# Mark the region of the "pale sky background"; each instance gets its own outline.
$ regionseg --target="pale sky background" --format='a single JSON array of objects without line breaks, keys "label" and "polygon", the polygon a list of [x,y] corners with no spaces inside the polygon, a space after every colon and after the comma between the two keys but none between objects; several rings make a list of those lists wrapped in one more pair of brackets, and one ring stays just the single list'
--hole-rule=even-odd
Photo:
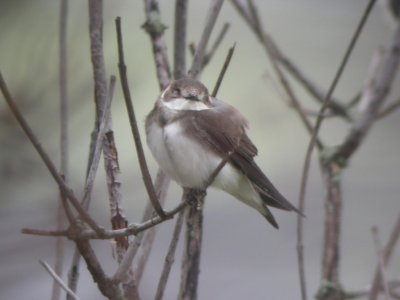
[{"label": "pale sky background", "polygon": [[[199,299],[300,299],[296,254],[296,214],[273,211],[281,228],[276,231],[255,211],[223,193],[209,190],[205,212],[205,224],[199,293]],[[275,185],[292,203],[297,204],[303,162],[309,138],[296,113],[283,102],[269,76],[272,72],[265,53],[254,35],[227,0],[216,25],[217,32],[226,21],[232,26],[213,60],[203,74],[202,81],[212,90],[229,47],[236,42],[236,50],[218,97],[236,106],[251,121],[250,136],[259,149],[258,163]],[[4,101],[0,101],[0,139],[1,143],[0,170],[0,253],[2,260],[0,275],[0,299],[49,299],[51,291],[51,279],[37,261],[41,259],[53,263],[53,239],[21,235],[22,227],[54,228],[57,188],[36,154],[11,117]],[[371,226],[378,225],[384,243],[399,213],[400,143],[399,136],[400,114],[398,110],[375,125],[362,147],[354,156],[343,175],[343,219],[341,249],[341,279],[345,288],[351,290],[364,288],[371,282],[376,262],[376,256],[370,232]],[[59,1],[41,0],[10,1],[0,0],[0,68],[9,87],[43,145],[57,164],[59,160],[59,143],[57,71]],[[306,74],[322,88],[327,89],[366,5],[367,0],[285,0],[256,1],[263,23],[281,48]],[[93,88],[89,50],[87,1],[70,0],[68,38],[69,69],[71,185],[79,196],[82,192],[90,135],[93,125]],[[143,137],[143,121],[159,94],[149,38],[140,27],[145,22],[143,1],[104,1],[104,39],[107,73],[117,75],[117,55],[114,18],[122,16],[126,61],[134,102]],[[120,86],[118,81],[112,109],[115,135],[120,159],[124,208],[130,222],[139,222],[147,196],[142,184]],[[334,95],[346,103],[356,95],[364,85],[369,63],[373,54],[390,40],[393,27],[380,7],[376,5]],[[314,154],[307,194],[305,229],[306,268],[309,299],[313,297],[319,285],[323,223],[323,191],[317,156]],[[153,298],[174,223],[170,220],[160,227],[140,291],[143,300]],[[99,172],[91,209],[92,215],[105,226],[109,226],[109,213],[103,171]],[[189,1],[188,42],[199,40],[209,1]],[[333,146],[341,142],[349,126],[341,120],[330,120],[322,127],[322,137],[325,143]],[[172,61],[173,21],[174,0],[160,1],[163,21],[169,28],[166,32],[168,54]],[[83,264],[78,293],[83,299],[103,299]],[[109,275],[114,271],[117,265],[111,257],[111,244],[106,241],[93,243]],[[180,247],[164,299],[175,299],[179,287]],[[400,279],[400,251],[397,247],[387,277]],[[173,207],[180,198],[180,189],[172,183],[166,206]],[[307,108],[317,109],[316,105],[302,89],[297,89],[301,100]],[[67,241],[66,270],[71,258],[74,243]],[[399,77],[389,100],[399,99]],[[146,148],[152,174],[156,173],[157,167]]]}]

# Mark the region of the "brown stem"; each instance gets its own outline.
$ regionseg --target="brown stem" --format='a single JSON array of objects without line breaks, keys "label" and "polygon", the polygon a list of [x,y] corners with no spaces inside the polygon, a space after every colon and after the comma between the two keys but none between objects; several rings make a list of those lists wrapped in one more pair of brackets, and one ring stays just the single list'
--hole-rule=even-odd
[{"label": "brown stem", "polygon": [[205,54],[206,47],[210,37],[223,3],[223,0],[213,0],[209,8],[206,23],[203,30],[202,35],[196,49],[193,61],[189,73],[190,77],[194,78],[198,78],[203,67],[204,58]]},{"label": "brown stem", "polygon": [[211,95],[215,98],[217,94],[228,67],[234,52],[236,43],[229,49],[229,50],[222,68],[219,75],[216,83],[213,90]]},{"label": "brown stem", "polygon": [[[135,241],[139,238],[141,245],[141,254],[137,261],[135,268],[135,279],[138,285],[139,285],[151,252],[152,247],[157,231],[158,227],[154,226],[154,227],[140,233],[136,236]],[[170,183],[170,180],[160,169],[157,174],[154,186],[158,196],[159,200],[162,206],[166,199],[168,187]],[[152,207],[149,201],[142,218],[142,222],[148,220],[152,215],[154,211]]]},{"label": "brown stem", "polygon": [[355,121],[348,135],[342,144],[336,152],[332,159],[347,161],[352,154],[358,149],[368,132],[376,117],[380,108],[386,99],[392,85],[399,65],[400,59],[399,51],[400,47],[400,24],[399,22],[394,35],[392,41],[383,58],[380,66],[376,71],[365,90],[360,101],[360,110],[358,118]]},{"label": "brown stem", "polygon": [[184,255],[181,273],[181,284],[178,299],[181,300],[196,300],[197,298],[198,281],[200,269],[200,264],[203,229],[202,231],[203,215],[201,211],[204,205],[205,191],[198,191],[192,189],[184,191],[185,197],[191,204],[186,211],[186,233]]},{"label": "brown stem", "polygon": [[140,167],[144,184],[154,209],[161,218],[166,218],[165,212],[163,210],[158,200],[148,168],[143,149],[137,124],[134,108],[132,103],[130,91],[127,77],[126,66],[124,61],[123,42],[122,38],[120,18],[118,17],[116,20],[117,33],[119,62],[118,64],[120,76],[121,84],[127,109],[129,119],[131,127],[131,129],[134,139]]},{"label": "brown stem", "polygon": [[[60,170],[63,175],[66,182],[68,182],[69,175],[68,164],[68,109],[67,78],[67,43],[66,39],[67,31],[68,1],[64,0],[60,0],[59,31],[59,83],[60,105],[60,126],[61,130],[60,135],[60,155],[61,159],[60,164]],[[55,240],[55,264],[54,271],[58,276],[62,276],[64,259],[64,238],[60,237]],[[61,192],[60,193],[59,202],[57,208],[57,229],[60,230],[65,227],[65,215],[64,210],[66,202]],[[58,300],[60,297],[60,286],[56,279],[54,280],[52,290],[52,300]]]},{"label": "brown stem", "polygon": [[169,64],[166,52],[166,46],[164,37],[164,33],[166,26],[162,23],[157,0],[144,0],[145,6],[146,22],[141,26],[149,35],[152,43],[154,59],[156,68],[157,76],[159,82],[160,90],[164,90],[168,85],[170,81],[171,75]]},{"label": "brown stem", "polygon": [[162,300],[164,292],[170,272],[173,263],[175,259],[175,253],[183,223],[184,214],[182,210],[178,215],[173,233],[169,248],[167,255],[165,259],[164,265],[159,281],[156,293],[155,300]]},{"label": "brown stem", "polygon": [[186,73],[186,57],[185,53],[186,47],[186,39],[187,17],[187,12],[188,0],[176,0],[175,7],[175,22],[174,26],[175,30],[174,35],[174,79],[178,79],[184,77]]},{"label": "brown stem", "polygon": [[343,299],[343,292],[340,285],[339,278],[339,263],[340,259],[339,254],[340,245],[341,213],[342,209],[341,174],[341,168],[333,163],[328,165],[323,166],[322,171],[326,192],[327,193],[325,201],[325,217],[324,236],[322,262],[322,284],[317,295],[317,299]]},{"label": "brown stem", "polygon": [[80,204],[72,189],[67,185],[63,178],[58,172],[56,167],[47,154],[38,140],[36,136],[16,105],[10,93],[1,73],[0,71],[0,88],[7,103],[14,116],[39,155],[43,162],[58,185],[63,194],[69,199],[71,203],[78,212],[81,218],[95,231],[99,234],[103,230],[91,217]]},{"label": "brown stem", "polygon": [[[382,257],[383,259],[383,263],[386,267],[393,253],[393,251],[400,238],[400,213],[391,232],[391,233],[387,243],[384,248]],[[371,289],[369,295],[369,300],[376,300],[379,292],[381,288],[382,284],[381,285],[382,278],[379,270],[379,266],[377,266],[375,270],[375,272],[373,280]]]}]

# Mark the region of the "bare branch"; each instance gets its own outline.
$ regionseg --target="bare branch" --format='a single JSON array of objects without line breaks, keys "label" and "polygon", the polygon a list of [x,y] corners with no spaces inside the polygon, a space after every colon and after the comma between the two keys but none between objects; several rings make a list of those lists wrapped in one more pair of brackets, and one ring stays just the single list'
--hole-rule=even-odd
[{"label": "bare branch", "polygon": [[74,300],[79,300],[80,298],[71,290],[68,287],[57,274],[50,266],[49,264],[44,261],[40,260],[38,261],[53,278],[56,283],[63,289],[64,289],[66,293],[70,295]]},{"label": "bare branch", "polygon": [[166,53],[166,47],[164,37],[164,33],[166,26],[162,23],[157,0],[144,0],[145,5],[146,21],[142,26],[146,31],[149,35],[152,43],[154,59],[156,67],[157,77],[159,81],[160,90],[164,90],[168,85],[170,81],[171,75],[170,69]]},{"label": "bare branch", "polygon": [[390,300],[390,296],[388,283],[386,278],[385,265],[383,258],[383,253],[380,240],[378,227],[374,226],[371,230],[372,235],[374,242],[375,247],[377,256],[379,273],[380,273],[381,281],[383,288],[385,300]]},{"label": "bare branch", "polygon": [[376,117],[377,119],[381,119],[396,111],[400,106],[400,99],[397,100],[383,109],[378,113]]},{"label": "bare branch", "polygon": [[[383,259],[383,265],[387,265],[392,255],[394,249],[397,243],[400,238],[400,214],[399,214],[389,238],[388,242],[387,243],[384,248],[382,257]],[[379,292],[380,290],[382,278],[381,277],[379,269],[379,266],[377,266],[375,272],[374,278],[372,284],[371,290],[369,294],[369,300],[376,300]]]},{"label": "bare branch", "polygon": [[346,139],[332,158],[334,160],[342,160],[346,161],[356,151],[368,132],[380,108],[387,96],[399,65],[400,32],[400,22],[394,34],[392,42],[384,56],[381,67],[377,69],[377,71],[364,92],[360,104],[360,115],[354,123]]},{"label": "bare branch", "polygon": [[122,88],[126,105],[131,128],[135,143],[136,149],[144,183],[151,202],[155,210],[160,217],[167,218],[158,200],[147,165],[142,145],[132,102],[128,82],[126,70],[126,66],[124,62],[123,44],[122,37],[120,20],[119,16],[116,20],[117,34],[118,45],[119,63],[118,62],[121,84]]},{"label": "bare branch", "polygon": [[[323,91],[304,74],[289,58],[284,55],[274,42],[273,40],[270,42],[274,43],[276,54],[277,52],[277,57],[279,61],[293,77],[297,79],[309,93],[311,95],[320,103],[322,103],[326,92]],[[350,121],[351,117],[348,113],[346,107],[339,102],[341,101],[332,97],[332,99],[328,107],[331,109],[334,114],[343,117],[345,120]]]},{"label": "bare branch", "polygon": [[[218,36],[215,40],[209,51],[205,54],[203,64],[203,66],[205,66],[210,62],[216,51],[222,42],[226,34],[230,27],[230,25],[229,23],[225,23],[221,30],[221,31]],[[195,50],[195,48],[193,53],[194,55]]]},{"label": "bare branch", "polygon": [[100,263],[97,258],[88,240],[77,240],[76,244],[80,253],[84,259],[87,265],[88,269],[102,294],[111,300],[118,300],[122,299],[122,292],[119,287],[117,283],[107,277],[102,268]]},{"label": "bare branch", "polygon": [[[270,60],[273,68],[279,79],[286,93],[289,98],[291,103],[297,112],[301,120],[309,133],[312,134],[313,128],[306,115],[290,84],[285,75],[281,70],[278,64],[278,54],[272,39],[265,31],[263,27],[259,16],[257,10],[252,1],[249,0],[248,3],[249,8],[247,13],[243,13],[242,16],[245,16],[249,26],[251,27],[263,46],[266,51],[266,53]],[[323,145],[321,141],[316,137],[316,144],[319,149],[322,149]]]},{"label": "bare branch", "polygon": [[21,233],[25,234],[41,236],[48,236],[52,237],[63,236],[68,236],[68,230],[46,230],[27,228],[23,228],[22,230],[21,228]]},{"label": "bare branch", "polygon": [[71,203],[78,212],[81,218],[94,230],[99,233],[103,230],[97,224],[91,217],[84,209],[80,204],[73,191],[65,182],[58,172],[57,169],[45,151],[25,119],[22,115],[15,103],[10,93],[1,73],[0,71],[0,88],[7,103],[16,119],[26,135],[31,142],[35,149],[38,153],[44,163],[52,176],[58,185],[60,189],[71,202]]},{"label": "bare branch", "polygon": [[[146,265],[151,252],[152,247],[157,231],[158,227],[155,226],[151,228],[136,235],[135,242],[140,238],[141,250],[141,254],[134,269],[135,271],[135,280],[139,286]],[[163,205],[166,199],[167,192],[170,180],[159,168],[154,185],[160,204]],[[148,220],[152,215],[154,211],[149,201],[142,216],[142,222]]]},{"label": "bare branch", "polygon": [[206,23],[203,30],[202,35],[198,44],[189,74],[190,77],[194,78],[198,77],[203,66],[204,57],[207,44],[211,35],[211,33],[216,22],[219,13],[223,3],[223,0],[213,0],[209,8]]},{"label": "bare branch", "polygon": [[[109,115],[116,77],[111,75],[109,84],[108,95],[104,107],[100,110],[102,115],[96,121],[92,132],[89,155],[87,166],[86,182],[85,183],[84,194],[81,202],[83,207],[87,210],[89,207],[94,182],[100,160],[105,132],[108,128],[107,123],[107,119]],[[77,291],[77,285],[79,277],[79,271],[80,259],[81,257],[77,248],[76,248],[73,255],[68,276],[68,284],[73,291]],[[69,296],[67,294],[67,300],[71,300]]]},{"label": "bare branch", "polygon": [[[317,297],[319,299],[326,299],[338,297],[342,297],[343,292],[340,286],[339,277],[339,248],[341,215],[341,183],[339,177],[342,167],[334,162],[328,163],[322,162],[322,165],[327,191],[325,215],[325,228],[322,269],[322,280],[323,284],[319,290]],[[323,119],[323,114],[339,81],[349,58],[375,2],[375,0],[370,0],[365,10],[338,69],[332,82],[320,111],[320,115],[317,119],[314,131],[307,150],[303,171],[301,189],[299,201],[300,205],[301,212],[304,207],[304,202],[306,185],[311,156],[316,136],[321,126]],[[302,220],[298,220],[298,244],[302,245],[302,225]],[[299,254],[299,264],[302,262]],[[329,288],[323,285],[329,283]]]},{"label": "bare branch", "polygon": [[[264,39],[272,52],[275,59],[285,67],[293,77],[297,79],[313,97],[321,103],[323,102],[324,97],[326,93],[322,91],[309,79],[300,70],[282,51],[275,42],[272,38],[271,35],[264,31],[265,32],[263,37],[259,36],[260,40]],[[254,6],[251,1],[248,0],[250,8],[246,8],[239,0],[231,0],[231,2],[236,9],[239,13],[253,30],[257,35],[257,27],[259,22],[254,18]],[[328,106],[330,108],[337,114],[349,119],[346,109],[338,100],[332,97],[332,98]]]},{"label": "bare branch", "polygon": [[236,44],[234,44],[229,50],[222,69],[220,73],[215,86],[213,90],[211,95],[214,97],[217,95],[219,88],[222,82],[224,76],[229,65],[229,64],[234,52]]},{"label": "bare branch", "polygon": [[[184,212],[182,210],[178,215],[173,233],[169,248],[167,255],[165,259],[164,265],[159,281],[156,293],[155,300],[162,300],[163,296],[167,282],[174,259],[177,245],[179,240],[179,238],[183,223]],[[183,196],[186,197],[186,195]]]},{"label": "bare branch", "polygon": [[174,78],[177,79],[184,77],[186,73],[186,57],[185,53],[186,47],[186,39],[187,17],[187,12],[188,0],[176,0],[175,7],[175,21],[174,44]]},{"label": "bare branch", "polygon": [[203,229],[203,212],[204,202],[206,194],[206,190],[184,189],[184,198],[191,204],[186,210],[186,225],[185,240],[184,253],[181,270],[181,280],[178,298],[178,300],[182,300],[197,299],[198,281],[200,269],[200,264]]},{"label": "bare branch", "polygon": [[[67,69],[67,38],[66,40],[67,30],[68,2],[65,0],[60,0],[59,43],[59,82],[60,104],[60,122],[61,126],[60,139],[60,155],[61,159],[60,166],[60,170],[64,177],[64,181],[68,182],[69,175],[68,164],[68,110]],[[61,277],[63,272],[64,252],[64,238],[60,237],[55,240],[55,273]],[[59,202],[57,206],[57,229],[61,230],[65,225],[65,215],[64,211],[66,203],[65,198],[61,192],[60,193]],[[60,286],[55,278],[52,288],[52,300],[58,300],[60,297]]]},{"label": "bare branch", "polygon": [[107,122],[110,112],[112,97],[116,79],[115,76],[111,76],[109,85],[108,94],[106,100],[103,105],[104,106],[98,110],[102,113],[101,114],[96,121],[95,127],[92,134],[92,137],[90,153],[88,161],[88,169],[87,173],[85,186],[84,191],[84,195],[82,199],[82,205],[87,209],[90,202],[90,198],[93,187],[94,182],[100,160],[101,155],[103,146],[103,142],[106,131],[108,129]]}]

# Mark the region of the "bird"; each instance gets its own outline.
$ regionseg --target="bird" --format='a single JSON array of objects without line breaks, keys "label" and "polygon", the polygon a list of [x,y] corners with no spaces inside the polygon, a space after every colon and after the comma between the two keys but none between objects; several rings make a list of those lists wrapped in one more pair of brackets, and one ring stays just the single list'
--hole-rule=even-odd
[{"label": "bird", "polygon": [[261,213],[273,227],[278,228],[278,224],[271,212],[270,207],[301,213],[298,209],[287,200],[275,187],[256,163],[254,159],[258,152],[256,147],[247,135],[248,121],[235,107],[210,95],[206,86],[199,81],[191,78],[184,78],[171,81],[162,93],[145,120],[146,141],[151,152],[162,171],[183,188],[202,190],[207,188],[206,184],[212,173],[224,159],[228,158],[226,163],[214,179],[210,186],[224,191]]}]

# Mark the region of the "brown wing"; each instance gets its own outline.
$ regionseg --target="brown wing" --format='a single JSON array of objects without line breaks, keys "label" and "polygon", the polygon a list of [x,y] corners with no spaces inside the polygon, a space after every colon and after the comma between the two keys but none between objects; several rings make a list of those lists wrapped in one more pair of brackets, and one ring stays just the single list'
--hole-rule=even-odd
[{"label": "brown wing", "polygon": [[194,111],[187,115],[190,119],[188,130],[203,140],[207,141],[209,148],[222,156],[226,155],[229,151],[234,151],[230,158],[230,163],[246,175],[253,184],[266,204],[281,209],[299,211],[289,201],[284,198],[268,179],[255,162],[253,158],[257,155],[257,149],[246,134],[247,120],[233,107],[220,101],[216,100],[217,102],[215,107],[211,109],[202,111]]}]

